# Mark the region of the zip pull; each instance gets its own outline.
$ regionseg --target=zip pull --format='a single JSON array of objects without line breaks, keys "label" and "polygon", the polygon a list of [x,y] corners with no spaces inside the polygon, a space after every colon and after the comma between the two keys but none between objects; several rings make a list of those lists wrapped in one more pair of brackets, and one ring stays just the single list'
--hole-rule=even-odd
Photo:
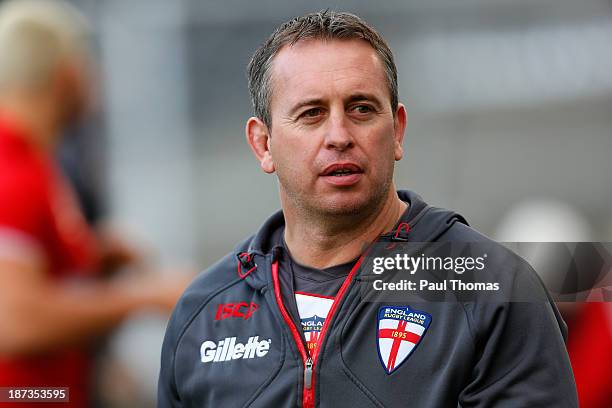
[{"label": "zip pull", "polygon": [[312,384],[312,377],[313,371],[312,369],[313,365],[313,361],[310,357],[306,360],[305,364],[304,373],[304,385],[306,389],[310,389]]}]

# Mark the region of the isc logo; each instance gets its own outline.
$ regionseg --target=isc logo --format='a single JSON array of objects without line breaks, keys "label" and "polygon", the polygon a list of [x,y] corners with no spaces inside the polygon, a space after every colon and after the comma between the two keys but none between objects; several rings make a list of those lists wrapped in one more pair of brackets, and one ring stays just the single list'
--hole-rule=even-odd
[{"label": "isc logo", "polygon": [[234,303],[219,304],[217,310],[215,317],[215,320],[220,320],[232,317],[241,318],[248,320],[251,315],[258,309],[258,305],[252,302],[248,303],[244,302]]}]

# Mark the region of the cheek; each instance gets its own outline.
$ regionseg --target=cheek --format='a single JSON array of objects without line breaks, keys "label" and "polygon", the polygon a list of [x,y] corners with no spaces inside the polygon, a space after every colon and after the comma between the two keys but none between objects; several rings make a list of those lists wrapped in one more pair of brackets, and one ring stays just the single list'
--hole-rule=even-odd
[{"label": "cheek", "polygon": [[287,158],[299,159],[306,157],[315,153],[319,145],[320,135],[314,131],[287,124],[279,124],[273,133],[271,139],[272,143],[271,147],[272,153]]},{"label": "cheek", "polygon": [[305,138],[301,138],[293,136],[289,137],[283,135],[279,137],[275,135],[272,138],[272,144],[270,150],[277,172],[280,176],[285,175],[292,177],[297,177],[304,178],[310,170],[309,163],[312,163],[311,148],[304,143]]},{"label": "cheek", "polygon": [[372,163],[380,163],[381,166],[385,167],[385,165],[388,161],[393,162],[395,161],[395,147],[394,130],[393,126],[385,126],[385,127],[377,129],[368,135],[366,142],[366,153]]}]

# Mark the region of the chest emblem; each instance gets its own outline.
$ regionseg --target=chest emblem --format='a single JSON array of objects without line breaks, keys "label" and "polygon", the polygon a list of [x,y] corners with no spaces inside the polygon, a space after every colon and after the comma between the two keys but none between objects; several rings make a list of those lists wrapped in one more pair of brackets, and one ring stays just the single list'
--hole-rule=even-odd
[{"label": "chest emblem", "polygon": [[432,316],[424,312],[412,309],[408,306],[384,306],[379,309],[377,317],[377,347],[380,360],[387,373],[390,374],[396,370],[403,362],[405,362],[422,340],[432,320]]},{"label": "chest emblem", "polygon": [[301,320],[302,329],[307,343],[307,347],[310,353],[311,353],[317,348],[320,334],[325,321],[325,319],[315,315],[313,317],[302,319]]}]

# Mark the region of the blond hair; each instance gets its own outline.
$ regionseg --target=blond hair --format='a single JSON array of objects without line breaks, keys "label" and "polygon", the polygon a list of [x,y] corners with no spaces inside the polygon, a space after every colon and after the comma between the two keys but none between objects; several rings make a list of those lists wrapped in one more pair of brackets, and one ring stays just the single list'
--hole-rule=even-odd
[{"label": "blond hair", "polygon": [[12,85],[34,86],[44,84],[60,63],[67,58],[88,54],[88,44],[90,28],[85,17],[73,7],[67,3],[56,0],[10,0],[0,6],[0,88]]}]

